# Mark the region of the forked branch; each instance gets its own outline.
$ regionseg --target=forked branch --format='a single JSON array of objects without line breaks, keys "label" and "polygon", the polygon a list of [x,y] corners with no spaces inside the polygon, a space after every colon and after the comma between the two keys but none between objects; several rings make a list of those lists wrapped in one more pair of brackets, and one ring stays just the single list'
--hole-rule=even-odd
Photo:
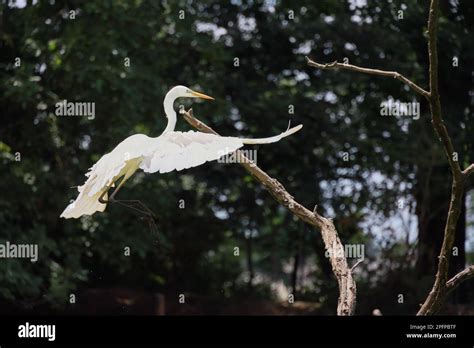
[{"label": "forked branch", "polygon": [[390,77],[394,78],[402,82],[424,97],[429,98],[430,93],[407,78],[399,73],[395,71],[388,71],[376,69],[367,68],[349,64],[344,63],[340,63],[336,61],[329,63],[324,64],[318,63],[312,60],[308,57],[305,57],[308,65],[322,70],[331,70],[344,69],[363,73],[372,75],[376,75]]},{"label": "forked branch", "polygon": [[464,191],[464,184],[466,175],[461,170],[458,160],[454,160],[455,150],[448,132],[442,117],[438,81],[437,31],[438,27],[439,7],[438,0],[432,0],[430,6],[428,24],[428,48],[429,60],[430,98],[429,100],[433,126],[442,144],[450,166],[452,174],[451,198],[444,233],[443,242],[439,256],[438,267],[434,284],[432,289],[417,314],[420,315],[432,315],[439,311],[446,299],[447,294],[460,284],[460,283],[468,277],[455,275],[453,282],[448,281],[448,275],[451,252],[454,244],[457,225],[462,207]]},{"label": "forked branch", "polygon": [[468,166],[463,172],[464,176],[467,177],[471,175],[473,172],[474,174],[474,164],[472,164]]},{"label": "forked branch", "polygon": [[448,293],[455,289],[463,282],[469,279],[474,277],[474,265],[472,265],[457,274],[449,280],[446,284],[447,291]]},{"label": "forked branch", "polygon": [[[343,246],[333,223],[330,219],[324,218],[315,211],[309,210],[296,201],[292,195],[288,193],[284,187],[278,180],[271,177],[237,149],[236,154],[239,163],[256,179],[268,190],[275,200],[288,209],[291,213],[304,221],[320,230],[326,249],[331,251],[329,257],[333,272],[338,282],[339,288],[339,295],[337,311],[337,315],[353,315],[356,303],[356,285],[346,259]],[[183,113],[185,120],[193,127],[202,132],[217,134],[214,130],[197,119],[193,116],[192,109]]]},{"label": "forked branch", "polygon": [[306,57],[308,65],[320,69],[330,70],[335,69],[343,69],[370,74],[396,78],[407,85],[415,91],[428,99],[433,127],[442,145],[452,173],[452,183],[450,204],[444,232],[443,242],[439,256],[438,266],[434,286],[417,314],[422,315],[429,315],[434,314],[440,309],[446,298],[447,294],[453,290],[464,281],[474,276],[473,265],[448,280],[448,274],[451,251],[454,244],[456,228],[459,218],[462,206],[466,178],[474,172],[474,164],[469,165],[465,170],[461,170],[451,138],[443,121],[438,84],[438,68],[437,35],[439,11],[439,0],[431,0],[428,23],[429,83],[429,92],[422,88],[404,76],[394,71],[386,71],[361,67],[353,65],[335,62],[327,64],[320,64]]}]

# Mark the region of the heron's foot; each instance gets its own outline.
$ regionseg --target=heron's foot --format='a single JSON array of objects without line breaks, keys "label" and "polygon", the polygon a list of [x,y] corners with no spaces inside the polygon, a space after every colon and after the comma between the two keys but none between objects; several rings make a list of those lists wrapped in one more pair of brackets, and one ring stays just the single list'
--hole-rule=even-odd
[{"label": "heron's foot", "polygon": [[170,252],[170,248],[162,237],[158,230],[156,222],[157,218],[155,214],[144,204],[138,200],[117,200],[111,197],[105,203],[116,203],[120,205],[130,209],[139,214],[139,219],[147,222],[151,234],[157,238],[158,248],[165,252]]},{"label": "heron's foot", "polygon": [[116,203],[127,208],[128,208],[141,215],[139,219],[144,220],[147,222],[151,232],[154,233],[158,233],[156,222],[157,219],[155,214],[144,204],[138,200],[123,200],[109,199],[106,203]]},{"label": "heron's foot", "polygon": [[155,218],[151,216],[145,216],[141,218],[147,221],[148,225],[149,228],[151,233],[154,234],[158,235],[158,229],[155,220]]}]

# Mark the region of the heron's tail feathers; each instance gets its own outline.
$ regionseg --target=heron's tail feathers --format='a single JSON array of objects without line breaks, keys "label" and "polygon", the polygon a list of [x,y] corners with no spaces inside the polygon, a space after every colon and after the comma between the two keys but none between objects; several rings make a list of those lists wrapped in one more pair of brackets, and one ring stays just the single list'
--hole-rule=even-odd
[{"label": "heron's tail feathers", "polygon": [[60,216],[67,219],[70,218],[78,218],[84,215],[91,215],[98,211],[103,212],[108,204],[100,203],[99,201],[100,195],[104,194],[103,198],[107,201],[107,193],[102,190],[92,196],[90,196],[87,194],[89,190],[83,186],[79,188],[80,193],[76,200],[70,203],[62,213]]},{"label": "heron's tail feathers", "polygon": [[243,143],[244,144],[267,144],[277,142],[284,138],[293,134],[300,130],[303,126],[301,123],[300,125],[290,128],[284,132],[278,135],[272,137],[262,138],[255,138],[251,139],[241,138],[240,139]]}]

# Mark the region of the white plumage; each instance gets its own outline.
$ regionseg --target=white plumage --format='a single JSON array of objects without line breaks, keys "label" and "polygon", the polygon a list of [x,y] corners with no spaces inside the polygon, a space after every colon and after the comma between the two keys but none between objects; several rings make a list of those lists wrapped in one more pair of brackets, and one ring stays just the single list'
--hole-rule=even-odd
[{"label": "white plumage", "polygon": [[223,137],[216,135],[192,131],[187,132],[169,132],[158,138],[156,143],[151,147],[151,151],[145,155],[139,168],[149,173],[166,173],[175,170],[179,171],[200,165],[208,161],[212,161],[243,146],[242,140],[234,137]]},{"label": "white plumage", "polygon": [[215,160],[240,148],[245,144],[263,144],[275,142],[300,130],[302,125],[296,126],[274,137],[255,139],[245,139],[234,137],[226,137],[194,131],[182,132],[174,131],[176,120],[176,113],[173,108],[174,101],[180,97],[190,97],[208,99],[212,98],[183,86],[176,86],[167,93],[164,102],[165,111],[168,118],[168,125],[161,136],[154,138],[141,134],[136,134],[129,137],[116,146],[114,150],[104,156],[90,168],[86,175],[88,178],[84,184],[78,187],[79,194],[75,201],[68,205],[60,216],[66,218],[78,218],[83,215],[91,215],[97,211],[104,211],[107,203],[101,203],[98,198],[107,199],[107,192],[119,179],[123,178],[113,194],[113,196],[135,171],[140,169],[148,173],[166,173],[174,170],[178,171],[201,165],[206,162]]}]

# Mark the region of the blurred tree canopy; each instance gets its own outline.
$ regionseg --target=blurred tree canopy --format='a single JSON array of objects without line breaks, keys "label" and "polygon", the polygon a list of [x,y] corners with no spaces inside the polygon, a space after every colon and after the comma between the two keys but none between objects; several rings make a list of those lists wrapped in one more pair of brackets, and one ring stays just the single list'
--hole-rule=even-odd
[{"label": "blurred tree canopy", "polygon": [[[319,313],[333,313],[338,292],[318,233],[294,218],[236,164],[209,163],[189,170],[161,175],[136,174],[120,193],[121,198],[142,199],[158,216],[159,236],[151,234],[146,224],[130,212],[111,204],[104,213],[77,220],[62,220],[58,216],[77,192],[70,187],[83,183],[85,170],[122,140],[135,132],[157,137],[166,125],[161,101],[169,88],[180,83],[217,98],[213,103],[193,103],[194,114],[222,134],[261,137],[282,132],[289,122],[305,124],[301,132],[276,144],[256,147],[258,165],[280,180],[296,199],[309,208],[317,204],[322,213],[333,218],[344,243],[364,243],[368,260],[360,267],[358,313],[369,313],[376,307],[387,313],[413,313],[431,285],[449,197],[449,170],[431,126],[426,102],[395,80],[346,72],[320,72],[305,65],[305,54],[324,62],[347,59],[353,64],[401,72],[422,86],[427,86],[426,22],[427,4],[416,1],[158,1],[2,1],[0,17],[0,115],[0,242],[37,243],[41,249],[39,261],[0,259],[0,298],[4,310],[25,310],[40,302],[45,310],[69,310],[69,294],[92,287],[126,287],[162,292],[173,302],[179,292],[228,301],[251,297],[275,300],[281,287],[296,294],[298,299],[320,303]],[[474,161],[472,130],[474,44],[472,38],[474,8],[468,0],[443,2],[439,33],[440,87],[445,118],[463,164]],[[421,102],[421,119],[380,117],[380,103],[388,99]],[[55,116],[55,104],[62,100],[95,103],[96,118]],[[454,263],[453,272],[465,265],[464,247],[467,225],[460,223],[457,245],[463,251]],[[189,130],[188,124],[178,119],[178,130]],[[406,293],[404,305],[397,302],[398,293]]]}]

